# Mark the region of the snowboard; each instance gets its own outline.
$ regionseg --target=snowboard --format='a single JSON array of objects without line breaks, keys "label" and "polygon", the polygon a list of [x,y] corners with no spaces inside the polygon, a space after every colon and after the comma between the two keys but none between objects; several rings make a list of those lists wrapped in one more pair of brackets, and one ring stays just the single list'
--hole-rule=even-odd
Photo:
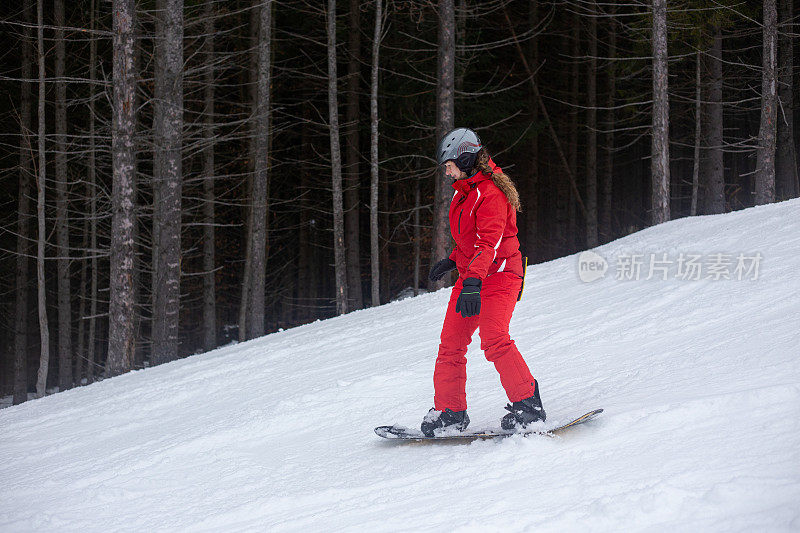
[{"label": "snowboard", "polygon": [[518,431],[512,431],[497,429],[468,430],[463,432],[456,431],[442,434],[431,437],[426,436],[419,430],[412,429],[402,426],[378,426],[374,430],[377,435],[390,440],[413,441],[438,441],[443,440],[454,441],[458,440],[469,441],[507,437],[514,435],[540,435],[553,436],[569,428],[592,420],[602,413],[604,409],[596,409],[565,423],[551,427],[537,425],[535,428]]}]

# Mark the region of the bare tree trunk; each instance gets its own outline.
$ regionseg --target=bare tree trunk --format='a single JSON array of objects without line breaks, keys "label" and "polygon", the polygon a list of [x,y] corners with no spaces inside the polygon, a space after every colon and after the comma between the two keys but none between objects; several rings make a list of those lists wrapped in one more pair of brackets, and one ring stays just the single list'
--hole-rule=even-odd
[{"label": "bare tree trunk", "polygon": [[311,218],[309,214],[309,203],[306,198],[308,189],[308,172],[301,172],[300,195],[300,204],[298,236],[297,240],[298,252],[297,281],[297,290],[298,306],[297,318],[300,323],[305,323],[309,318],[310,314],[309,307],[311,299],[311,281],[312,255],[310,238],[311,228]]},{"label": "bare tree trunk", "polygon": [[667,0],[652,0],[653,24],[652,46],[653,50],[653,112],[651,158],[651,177],[652,183],[651,210],[651,223],[655,225],[670,220],[670,179],[669,156],[669,112],[668,89],[667,14]]},{"label": "bare tree trunk", "polygon": [[134,236],[136,195],[135,184],[135,110],[134,106],[137,74],[134,69],[135,25],[135,0],[113,0],[113,52],[112,167],[113,172],[112,189],[112,218],[110,258],[109,340],[105,371],[106,378],[128,372],[131,368],[135,347],[135,307],[133,278],[134,256]]},{"label": "bare tree trunk", "polygon": [[291,327],[295,320],[295,312],[297,307],[294,300],[295,291],[297,287],[297,249],[294,247],[288,252],[287,257],[290,261],[283,273],[281,283],[281,289],[278,294],[280,307],[274,314],[276,324],[275,328],[284,328]]},{"label": "bare tree trunk", "polygon": [[[92,39],[89,43],[89,149],[87,156],[86,175],[86,196],[89,200],[89,212],[85,214],[83,225],[83,247],[85,259],[81,262],[80,303],[78,310],[78,348],[76,353],[75,382],[80,385],[85,372],[86,382],[90,384],[92,368],[88,365],[88,345],[86,339],[86,334],[88,323],[85,319],[86,313],[86,302],[95,298],[97,294],[87,294],[87,288],[86,283],[91,259],[95,254],[94,245],[90,245],[94,227],[94,217],[93,208],[96,196],[95,189],[95,166],[96,162],[95,149],[95,82],[97,78],[97,39]],[[90,33],[94,36],[95,22],[97,15],[96,0],[91,0],[89,10],[89,25]],[[96,273],[92,270],[92,279],[96,281]],[[92,313],[90,320],[94,320],[94,313]]]},{"label": "bare tree trunk", "polygon": [[260,17],[258,47],[258,77],[256,110],[255,145],[255,164],[253,178],[252,212],[251,285],[249,293],[248,338],[255,338],[263,335],[265,331],[265,284],[267,249],[267,230],[269,177],[270,96],[271,74],[271,60],[272,0],[262,0],[259,12]]},{"label": "bare tree trunk", "polygon": [[589,57],[587,77],[587,136],[586,163],[587,195],[586,206],[587,210],[586,231],[586,246],[592,248],[598,245],[597,179],[597,88],[597,3],[593,0],[588,4],[589,14]]},{"label": "bare tree trunk", "polygon": [[[381,303],[387,303],[391,300],[392,278],[392,271],[390,261],[391,222],[392,218],[390,211],[391,205],[389,180],[379,165],[378,170],[378,225],[379,237],[380,299]],[[378,117],[388,117],[389,103],[386,98],[378,99]],[[376,134],[379,153],[384,154],[386,149],[387,143],[386,139]],[[399,40],[384,28],[384,37],[389,39],[389,46],[396,44]],[[384,3],[383,8],[388,15],[391,5],[388,1]]]},{"label": "bare tree trunk", "polygon": [[[84,257],[81,262],[80,275],[78,317],[78,322],[77,345],[75,355],[75,371],[74,380],[76,385],[81,385],[84,371],[86,356],[86,321],[84,318],[86,315],[86,303],[88,299],[87,289],[88,263],[89,257],[92,252],[89,249],[89,219],[88,215],[84,215],[81,232],[82,234],[82,248]],[[90,192],[87,180],[86,190],[88,200]]]},{"label": "bare tree trunk", "polygon": [[43,33],[43,0],[38,0],[37,5],[38,72],[39,76],[38,97],[38,167],[36,176],[37,180],[37,219],[38,223],[37,246],[37,278],[38,310],[40,333],[40,363],[37,375],[36,396],[40,398],[45,396],[49,362],[49,330],[46,303],[46,291],[44,271],[46,233],[45,222],[46,163],[45,129],[45,57]]},{"label": "bare tree trunk", "polygon": [[[539,175],[539,138],[538,131],[532,136],[530,147],[530,178],[526,190],[527,201],[524,206],[525,228],[526,228],[525,251],[531,262],[535,262],[538,255],[538,217]],[[536,68],[539,63],[539,36],[534,36],[530,41],[529,55],[531,64]],[[539,0],[530,0],[529,25],[533,29],[539,22]],[[538,125],[539,119],[538,103],[532,92],[530,96],[531,116],[531,123]],[[535,83],[535,72],[533,83]]]},{"label": "bare tree trunk", "polygon": [[[248,319],[251,302],[252,277],[253,273],[252,262],[253,234],[253,185],[256,155],[256,124],[254,120],[250,120],[250,133],[248,143],[249,156],[247,183],[246,206],[245,247],[245,257],[243,270],[239,316],[238,338],[241,343],[250,338]],[[258,81],[259,41],[260,11],[260,0],[253,0],[253,10],[249,18],[249,39],[251,52],[249,56],[249,100],[251,104],[251,117],[257,113]],[[255,16],[257,12],[259,16]]]},{"label": "bare tree trunk", "polygon": [[[86,376],[88,385],[94,381],[96,361],[97,323],[96,319],[97,311],[98,283],[96,250],[97,236],[96,222],[93,219],[90,223],[90,241],[96,243],[93,247],[90,243],[90,249],[92,252],[92,257],[90,261],[91,267],[90,266],[91,277],[89,323],[88,329],[87,346]],[[93,198],[91,202],[93,205],[92,213],[96,216],[96,202]]]},{"label": "bare tree trunk", "polygon": [[776,89],[777,19],[776,0],[765,0],[763,4],[763,45],[762,54],[763,58],[762,89],[761,118],[759,132],[755,181],[755,202],[757,206],[775,201],[775,163],[776,141],[777,96]]},{"label": "bare tree trunk", "polygon": [[[299,204],[298,253],[298,298],[300,307],[298,319],[304,323],[312,316],[311,303],[316,294],[316,286],[312,282],[314,277],[312,273],[315,266],[312,246],[313,216],[311,212],[310,190],[309,185],[310,171],[307,165],[301,165],[298,171],[300,175]],[[301,161],[305,161],[311,146],[310,140],[311,103],[306,100],[303,104],[303,118],[300,135],[301,136],[300,153]],[[308,98],[310,91],[303,92],[304,99]]]},{"label": "bare tree trunk", "polygon": [[55,114],[55,140],[56,144],[55,163],[56,201],[57,268],[58,276],[58,353],[59,369],[58,376],[59,390],[67,390],[73,386],[72,365],[71,313],[69,257],[70,253],[69,240],[67,187],[68,181],[66,132],[67,128],[65,68],[64,9],[64,0],[54,0],[55,52],[55,67],[54,71],[56,91]]},{"label": "bare tree trunk", "polygon": [[[80,298],[78,318],[78,342],[76,356],[75,383],[81,384],[85,366],[88,384],[90,370],[87,366],[87,353],[86,338],[87,322],[84,318],[86,314],[86,303],[90,297],[87,293],[87,281],[89,262],[95,251],[89,248],[90,240],[90,230],[89,226],[92,219],[91,212],[84,215],[82,234],[83,238],[82,246],[85,259],[81,263],[80,288]],[[97,52],[97,39],[93,38],[90,41],[89,64],[89,149],[87,155],[87,179],[85,185],[85,197],[92,200],[96,194],[94,188],[96,159],[95,152],[95,91]],[[96,11],[96,5],[95,0],[90,1],[90,33],[94,36]]]},{"label": "bare tree trunk", "polygon": [[[381,285],[381,301],[388,302],[391,297],[391,271],[389,258],[390,222],[391,218],[389,212],[390,208],[389,185],[388,179],[385,178],[379,181],[379,204],[382,208],[382,215],[380,215],[381,224],[380,225],[383,236],[384,245],[380,249]],[[383,117],[385,113],[385,106],[382,115]]]},{"label": "bare tree trunk", "polygon": [[608,10],[611,16],[609,20],[608,53],[609,61],[607,83],[606,107],[608,108],[605,141],[606,146],[605,155],[605,164],[603,188],[603,196],[600,225],[600,231],[603,243],[611,240],[613,231],[612,224],[614,169],[614,154],[615,138],[614,131],[616,123],[614,106],[616,99],[616,83],[617,23],[614,17],[616,13],[616,5],[611,5]]},{"label": "bare tree trunk", "polygon": [[155,223],[158,227],[157,256],[155,267],[155,291],[153,317],[153,363],[158,364],[178,359],[178,340],[181,257],[181,213],[182,167],[181,148],[183,121],[183,0],[158,0],[156,16],[156,62],[154,118],[155,133],[154,182],[158,191],[154,214]]},{"label": "bare tree trunk", "polygon": [[215,285],[215,200],[214,191],[215,169],[214,110],[214,80],[215,76],[214,65],[214,0],[206,0],[204,12],[204,52],[205,56],[204,91],[204,130],[203,171],[204,175],[203,186],[204,201],[203,206],[203,314],[204,350],[208,351],[216,348],[216,308]]},{"label": "bare tree trunk", "polygon": [[[139,192],[141,182],[139,178],[139,164],[140,154],[148,150],[143,141],[144,137],[140,120],[134,114],[134,156],[133,187],[136,192],[134,196],[133,241],[133,290],[134,312],[134,327],[133,334],[136,340],[135,344],[132,367],[136,369],[144,368],[144,362],[146,351],[152,351],[152,344],[140,342],[142,325],[142,308],[146,303],[143,298],[141,281],[142,277],[142,259],[140,239],[140,221],[143,217],[142,208],[139,202]],[[134,50],[133,68],[139,78],[142,79],[141,59],[143,47],[136,43]],[[136,18],[133,27],[134,41],[138,43],[142,39],[142,35],[140,19]],[[142,91],[134,90],[134,109],[140,109],[142,96]],[[136,81],[138,90],[138,79]]]},{"label": "bare tree trunk", "polygon": [[420,264],[421,260],[420,253],[420,242],[421,238],[420,231],[420,181],[419,176],[416,176],[414,182],[414,212],[413,219],[414,225],[413,236],[413,251],[414,261],[413,284],[413,293],[415,296],[419,294],[420,278]]},{"label": "bare tree trunk", "polygon": [[[136,191],[133,196],[133,307],[133,332],[134,342],[132,368],[136,369],[144,368],[145,353],[148,349],[152,353],[152,343],[145,343],[138,340],[142,338],[142,307],[147,304],[142,295],[142,261],[140,233],[140,220],[144,218],[139,198],[139,191],[141,184],[139,177],[139,164],[140,154],[146,151],[148,147],[144,144],[141,123],[134,114],[133,121],[133,190]],[[134,17],[133,32],[133,37],[135,44],[133,48],[133,69],[137,74],[138,78],[135,82],[137,86],[134,90],[133,97],[133,109],[141,109],[142,92],[138,90],[138,81],[143,78],[141,65],[142,47],[138,43],[142,38],[141,24],[138,18]],[[134,13],[136,10],[136,4],[134,4]]]},{"label": "bare tree trunk", "polygon": [[364,308],[361,280],[360,255],[360,181],[359,168],[360,154],[359,131],[359,98],[361,33],[359,0],[350,0],[349,13],[347,94],[346,109],[346,125],[344,134],[346,149],[346,160],[344,176],[345,243],[348,286],[349,310]]},{"label": "bare tree trunk", "polygon": [[[570,74],[570,102],[575,106],[579,105],[580,84],[584,81],[580,77],[579,58],[581,51],[580,45],[581,35],[581,16],[576,11],[573,16],[572,35],[570,50],[571,61]],[[578,130],[579,126],[578,121],[578,107],[571,107],[569,114],[569,131],[568,135],[569,149],[569,164],[571,176],[578,177],[578,147],[579,139]],[[565,248],[564,252],[570,252],[574,250],[577,234],[577,217],[574,192],[566,189],[566,214],[567,220]]]},{"label": "bare tree trunk", "polygon": [[[89,212],[90,228],[90,270],[91,276],[89,300],[90,304],[87,346],[87,366],[86,370],[87,384],[93,383],[95,372],[96,336],[96,324],[98,289],[97,228],[97,198],[95,162],[95,138],[94,103],[93,99],[90,103],[90,143],[88,175],[89,179],[88,188],[90,192],[90,208]],[[95,69],[91,69],[92,75]]]},{"label": "bare tree trunk", "polygon": [[[89,300],[90,304],[88,330],[86,372],[87,384],[93,383],[95,372],[96,325],[98,288],[97,232],[97,201],[98,193],[96,186],[95,122],[94,83],[91,83],[89,109],[90,117],[90,126],[88,164],[88,182],[87,187],[90,200],[89,213],[90,237],[90,270],[91,276]],[[90,79],[94,82],[96,75],[96,61],[97,55],[96,38],[90,42]],[[94,22],[96,14],[96,7],[93,1],[92,6],[92,29],[94,29]]]},{"label": "bare tree trunk", "polygon": [[343,205],[342,190],[342,170],[338,113],[337,73],[336,58],[336,0],[328,0],[327,18],[328,60],[328,98],[332,179],[333,199],[333,224],[337,314],[343,314],[348,312],[348,291],[346,275],[346,262],[344,236]]},{"label": "bare tree trunk", "polygon": [[[555,174],[555,226],[553,230],[551,240],[560,254],[566,249],[569,220],[568,207],[570,195],[569,186],[563,175]],[[561,138],[567,144],[566,149],[567,153],[563,164],[565,171],[574,177],[572,151],[567,137],[571,121],[569,117],[571,110],[566,108],[567,116],[561,117],[558,123],[559,130],[557,135],[552,135],[554,142]],[[569,50],[573,39],[574,27],[572,32],[564,32],[561,38],[561,45],[563,50]],[[565,68],[560,70],[566,81],[563,85],[565,91],[569,88],[571,94],[571,88],[573,77],[571,72]]]},{"label": "bare tree trunk", "polygon": [[692,179],[691,198],[690,215],[694,217],[697,213],[698,190],[699,182],[700,154],[702,128],[702,106],[701,101],[702,97],[701,82],[701,70],[702,58],[701,51],[698,49],[696,53],[695,76],[695,135]]},{"label": "bare tree trunk", "polygon": [[[466,4],[466,0],[458,0],[458,4],[455,8],[455,15],[456,27],[455,40],[457,48],[466,45],[466,33],[468,14],[468,9]],[[455,90],[461,92],[464,88],[464,82],[468,69],[468,63],[466,63],[459,68],[458,60],[456,55],[454,63],[455,80],[454,84]],[[462,57],[467,54],[462,53]]]},{"label": "bare tree trunk", "polygon": [[792,23],[794,7],[794,0],[780,0],[780,16],[781,24],[786,25],[782,30],[778,48],[779,54],[779,77],[778,91],[780,106],[777,115],[776,184],[778,198],[785,199],[798,196],[800,192],[798,188],[798,173],[794,139],[793,70],[793,28]]},{"label": "bare tree trunk", "polygon": [[[454,128],[455,43],[455,10],[453,0],[438,0],[438,16],[437,96],[436,111],[436,144],[449,131]],[[450,235],[448,218],[449,202],[452,196],[452,190],[442,168],[437,168],[435,175],[431,264],[449,255]],[[447,277],[443,277],[441,281],[429,282],[429,290],[434,291],[447,285]]]},{"label": "bare tree trunk", "polygon": [[21,57],[21,90],[19,168],[19,187],[17,221],[17,244],[15,295],[16,299],[15,312],[14,373],[13,404],[18,404],[27,400],[28,360],[27,356],[28,336],[28,311],[29,307],[28,296],[29,270],[30,208],[32,148],[31,143],[32,110],[31,85],[33,56],[31,31],[30,26],[32,22],[32,0],[24,0],[23,8],[23,20],[26,25],[22,28]]},{"label": "bare tree trunk", "polygon": [[707,57],[709,67],[710,81],[708,97],[708,132],[706,136],[708,145],[707,152],[705,159],[704,180],[706,187],[705,210],[707,214],[717,214],[725,212],[724,170],[723,147],[724,132],[722,98],[723,83],[722,62],[722,38],[721,27],[717,26],[715,30],[713,44],[710,52]]},{"label": "bare tree trunk", "polygon": [[249,188],[246,196],[247,206],[247,214],[245,234],[245,257],[243,271],[242,286],[238,322],[238,338],[239,342],[243,342],[250,338],[248,335],[248,312],[251,299],[250,298],[252,271],[251,260],[253,240],[252,233],[253,210],[252,201],[252,184],[253,180],[252,175],[248,178]]},{"label": "bare tree trunk", "polygon": [[371,156],[370,211],[370,244],[371,266],[371,306],[380,306],[380,260],[378,210],[379,182],[379,164],[378,141],[379,137],[378,98],[379,70],[379,55],[382,30],[382,0],[376,0],[376,6],[374,32],[372,47],[371,82],[370,105]]}]

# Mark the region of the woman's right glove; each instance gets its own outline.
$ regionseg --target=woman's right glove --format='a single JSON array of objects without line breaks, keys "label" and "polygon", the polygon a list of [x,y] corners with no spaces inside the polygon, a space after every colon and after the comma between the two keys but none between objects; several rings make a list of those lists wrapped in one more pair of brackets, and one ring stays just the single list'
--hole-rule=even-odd
[{"label": "woman's right glove", "polygon": [[465,319],[480,314],[481,304],[480,292],[482,283],[478,278],[471,277],[464,280],[462,290],[456,301],[455,310],[458,314],[459,311]]},{"label": "woman's right glove", "polygon": [[455,261],[449,258],[445,258],[437,262],[431,269],[429,275],[429,281],[437,281],[441,279],[445,274],[455,269],[456,265]]}]

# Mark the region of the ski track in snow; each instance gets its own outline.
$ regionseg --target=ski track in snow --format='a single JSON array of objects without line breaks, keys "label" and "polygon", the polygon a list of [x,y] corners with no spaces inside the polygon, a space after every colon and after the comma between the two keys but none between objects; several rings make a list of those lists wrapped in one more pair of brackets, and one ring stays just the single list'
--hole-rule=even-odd
[{"label": "ski track in snow", "polygon": [[[449,289],[315,323],[0,410],[0,531],[299,531],[303,530],[508,531],[800,531],[800,299],[800,200],[721,215],[681,219],[648,229],[595,249],[611,263],[605,279],[583,284],[577,277],[577,255],[528,268],[525,293],[511,322],[511,333],[541,385],[542,400],[551,423],[600,407],[606,411],[596,420],[555,438],[519,437],[470,443],[398,444],[375,436],[372,427],[393,423],[416,427],[432,403],[432,372]],[[680,253],[762,253],[758,280],[615,280],[612,258],[627,253],[666,253],[674,261]],[[506,400],[494,367],[483,358],[477,333],[468,352],[468,403],[473,428],[498,425]]]}]

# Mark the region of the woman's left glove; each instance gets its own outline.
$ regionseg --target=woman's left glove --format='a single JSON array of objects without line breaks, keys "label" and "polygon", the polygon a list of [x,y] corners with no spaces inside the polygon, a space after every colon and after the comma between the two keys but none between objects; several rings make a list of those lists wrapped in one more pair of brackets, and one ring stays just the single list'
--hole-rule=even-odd
[{"label": "woman's left glove", "polygon": [[456,268],[456,262],[449,258],[445,258],[437,262],[431,269],[429,273],[429,281],[437,281],[441,279],[445,274],[451,271]]},{"label": "woman's left glove", "polygon": [[475,316],[480,313],[481,303],[480,293],[482,281],[477,278],[471,277],[464,280],[461,292],[456,302],[455,311],[460,312],[464,318]]}]

